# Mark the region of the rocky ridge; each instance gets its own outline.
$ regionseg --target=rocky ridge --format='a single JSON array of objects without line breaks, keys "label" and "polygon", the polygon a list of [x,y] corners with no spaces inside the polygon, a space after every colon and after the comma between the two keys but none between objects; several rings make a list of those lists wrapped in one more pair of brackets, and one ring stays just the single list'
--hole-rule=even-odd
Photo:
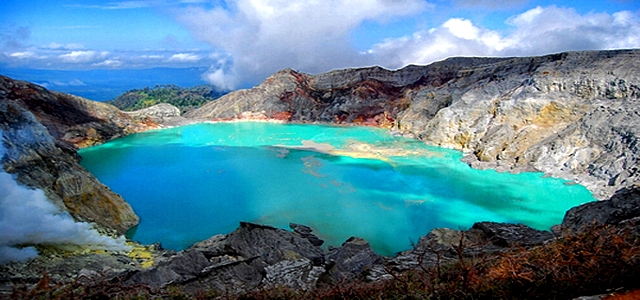
[{"label": "rocky ridge", "polygon": [[[534,58],[455,58],[423,67],[411,66],[395,71],[374,68],[335,71],[318,75],[302,74],[289,69],[276,73],[256,88],[232,93],[182,117],[170,106],[156,107],[144,112],[126,114],[108,105],[49,91],[35,85],[0,77],[0,127],[6,152],[1,159],[4,170],[15,175],[18,181],[31,187],[41,188],[54,203],[68,211],[78,220],[93,222],[110,232],[121,233],[137,222],[137,218],[126,203],[78,165],[75,150],[134,132],[169,124],[207,120],[228,120],[246,117],[301,122],[319,122],[383,126],[433,144],[464,150],[471,165],[506,170],[539,170],[586,184],[600,198],[606,198],[619,188],[612,201],[568,212],[562,228],[575,230],[596,220],[618,226],[637,225],[637,160],[638,115],[635,111],[639,93],[638,50],[566,53]],[[205,286],[228,291],[240,292],[260,287],[283,286],[306,289],[320,285],[353,280],[375,281],[393,276],[388,271],[398,272],[458,259],[460,254],[455,242],[466,242],[464,255],[495,252],[516,245],[531,247],[554,238],[553,234],[532,229],[525,226],[483,222],[466,231],[437,229],[421,239],[415,248],[388,259],[375,254],[364,240],[354,237],[338,248],[322,250],[320,240],[304,225],[293,225],[294,232],[245,222],[233,233],[213,237],[181,252],[153,250],[154,264],[149,268],[141,267],[135,258],[117,252],[108,258],[95,254],[51,261],[46,258],[26,265],[15,264],[2,268],[4,283],[29,273],[28,280],[35,281],[34,269],[57,275],[62,282],[84,277],[90,281],[115,280],[133,286],[141,284],[161,288],[175,283],[191,291]]]},{"label": "rocky ridge", "polygon": [[188,113],[186,117],[220,120],[241,119],[245,116],[259,114],[267,118],[297,122],[319,122],[343,124],[358,124],[388,127],[400,134],[416,137],[429,144],[463,150],[467,154],[466,161],[476,168],[493,168],[504,171],[538,170],[554,176],[573,179],[589,188],[598,199],[606,199],[620,188],[634,186],[638,179],[638,137],[640,133],[639,116],[636,109],[640,93],[640,50],[613,50],[562,53],[538,57],[510,58],[453,58],[426,66],[410,66],[394,71],[377,67],[334,71],[316,75],[305,74],[288,69],[276,73],[254,88],[231,93]]},{"label": "rocky ridge", "polygon": [[94,223],[101,229],[110,232],[121,234],[138,223],[138,217],[120,195],[114,193],[78,164],[79,158],[76,153],[77,148],[96,144],[134,132],[156,127],[156,124],[138,122],[112,106],[69,95],[49,91],[36,85],[0,76],[0,128],[6,153],[0,159],[3,169],[7,172],[15,175],[18,182],[32,188],[42,189],[50,200],[61,209],[70,213],[76,220]]}]

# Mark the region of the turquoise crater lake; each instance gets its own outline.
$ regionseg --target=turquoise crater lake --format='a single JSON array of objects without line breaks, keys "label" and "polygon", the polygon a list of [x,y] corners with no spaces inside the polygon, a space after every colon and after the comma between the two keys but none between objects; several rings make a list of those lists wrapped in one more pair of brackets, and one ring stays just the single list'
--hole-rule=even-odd
[{"label": "turquoise crater lake", "polygon": [[594,199],[586,188],[561,179],[544,177],[542,173],[527,173],[515,174],[473,169],[460,161],[462,154],[458,151],[428,146],[416,140],[394,136],[379,128],[241,122],[233,123],[197,124],[130,135],[101,145],[80,150],[81,164],[115,192],[121,194],[132,206],[142,220],[130,238],[143,243],[159,242],[166,248],[180,250],[215,234],[228,233],[237,228],[240,221],[254,222],[284,228],[291,222],[308,225],[329,245],[338,246],[352,235],[366,239],[378,253],[389,255],[406,249],[433,228],[444,227],[464,230],[479,221],[489,221],[523,223],[538,229],[548,230],[551,226],[560,223],[567,209]]}]

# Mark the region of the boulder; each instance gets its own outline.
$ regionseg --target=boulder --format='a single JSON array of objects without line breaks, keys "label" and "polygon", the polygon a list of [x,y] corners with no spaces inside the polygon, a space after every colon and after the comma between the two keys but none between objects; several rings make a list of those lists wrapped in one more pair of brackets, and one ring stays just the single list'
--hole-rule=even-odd
[{"label": "boulder", "polygon": [[640,188],[626,188],[620,190],[613,195],[610,200],[601,201],[588,203],[572,208],[566,213],[561,225],[562,229],[574,231],[579,231],[584,228],[595,224],[614,225],[635,224],[640,216]]},{"label": "boulder", "polygon": [[292,223],[290,223],[289,227],[294,230],[294,232],[298,234],[302,237],[310,241],[312,245],[316,246],[320,246],[324,244],[324,241],[319,238],[315,235],[310,232],[314,231],[309,227],[304,225]]},{"label": "boulder", "polygon": [[395,272],[424,268],[428,268],[456,261],[463,257],[474,257],[486,255],[502,251],[511,247],[518,246],[527,248],[539,245],[555,237],[551,232],[538,230],[521,224],[514,224],[490,222],[480,222],[475,224],[469,229],[464,231],[445,228],[437,228],[420,238],[418,243],[412,249],[402,252],[390,259],[388,264],[390,269]]},{"label": "boulder", "polygon": [[509,248],[507,247],[521,246],[526,247],[541,244],[548,240],[554,238],[554,236],[551,232],[538,230],[522,224],[513,224],[490,222],[481,222],[473,224],[472,229],[480,230],[488,239],[493,244],[499,247]]},{"label": "boulder", "polygon": [[382,267],[385,262],[383,257],[375,253],[371,248],[368,242],[363,239],[355,237],[351,237],[338,248],[331,248],[327,257],[327,261],[326,272],[320,278],[320,282],[324,284],[333,284],[347,282],[359,279],[364,279],[377,267]]},{"label": "boulder", "polygon": [[[281,286],[308,289],[314,286],[318,278],[324,271],[324,251],[298,233],[259,224],[241,222],[239,228],[227,235],[217,235],[195,244],[188,249],[172,255],[165,261],[147,270],[143,270],[128,276],[127,285],[144,284],[156,287],[162,287],[171,284],[179,284],[190,290],[196,290],[205,286],[225,291],[240,292],[260,287],[274,287]],[[306,232],[305,225],[297,225],[296,227]]]}]

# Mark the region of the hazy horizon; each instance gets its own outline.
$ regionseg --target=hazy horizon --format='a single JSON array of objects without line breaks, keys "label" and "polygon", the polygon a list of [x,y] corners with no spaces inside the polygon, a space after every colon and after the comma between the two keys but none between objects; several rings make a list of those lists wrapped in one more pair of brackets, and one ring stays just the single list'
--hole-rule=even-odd
[{"label": "hazy horizon", "polygon": [[91,70],[46,70],[15,68],[11,69],[0,69],[0,74],[18,80],[28,81],[44,87],[49,90],[61,92],[83,97],[92,100],[104,102],[110,100],[132,89],[152,88],[157,85],[173,84],[182,87],[190,87],[209,83],[205,81],[199,76],[204,70],[200,68],[160,68],[138,69],[125,69],[107,70],[103,69]]}]

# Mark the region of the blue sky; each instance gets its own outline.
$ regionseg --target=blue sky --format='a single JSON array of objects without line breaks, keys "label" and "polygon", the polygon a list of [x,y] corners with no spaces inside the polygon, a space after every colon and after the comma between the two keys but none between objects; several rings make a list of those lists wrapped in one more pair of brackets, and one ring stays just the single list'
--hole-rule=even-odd
[{"label": "blue sky", "polygon": [[25,68],[54,70],[133,69],[161,67],[182,68],[196,67],[203,68],[202,79],[226,90],[255,84],[279,69],[289,67],[308,73],[326,72],[333,69],[377,65],[394,69],[410,64],[426,64],[452,56],[513,56],[540,55],[564,51],[630,48],[640,48],[640,3],[632,0],[577,1],[491,0],[308,0],[144,0],[132,1],[34,0],[5,0],[0,3],[0,69]]}]

